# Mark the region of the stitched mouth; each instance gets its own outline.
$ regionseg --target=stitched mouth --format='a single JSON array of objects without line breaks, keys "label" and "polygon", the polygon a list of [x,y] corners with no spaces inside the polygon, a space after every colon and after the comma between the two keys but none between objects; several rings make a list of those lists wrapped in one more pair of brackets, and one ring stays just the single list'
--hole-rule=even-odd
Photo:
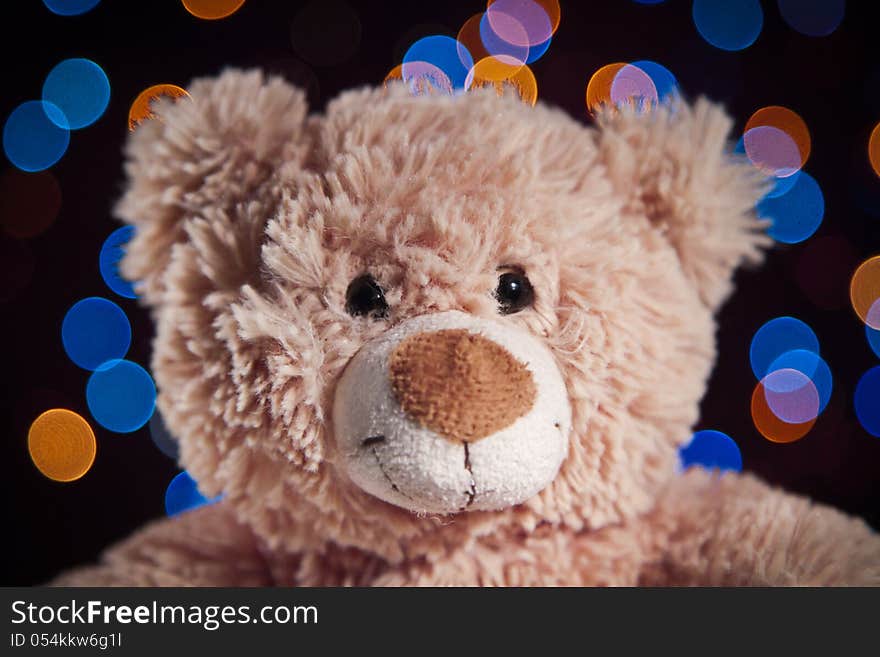
[{"label": "stitched mouth", "polygon": [[470,489],[464,493],[467,495],[467,501],[465,505],[459,509],[463,511],[472,505],[476,496],[476,482],[474,477],[470,460],[470,454],[468,442],[463,442],[465,458],[464,466],[470,477]]},{"label": "stitched mouth", "polygon": [[384,435],[376,435],[364,439],[362,442],[362,446],[365,447],[383,443],[386,439]]},{"label": "stitched mouth", "polygon": [[[367,447],[369,447],[376,461],[378,466],[384,477],[394,491],[415,503],[419,502],[400,489],[394,481],[386,471],[375,447],[376,444],[380,444],[385,441],[385,436],[377,436],[365,439],[362,444]],[[382,440],[376,440],[377,438]]]},{"label": "stitched mouth", "polygon": [[[376,447],[384,444],[386,437],[383,435],[376,435],[365,438],[361,443],[361,446],[370,450],[383,476],[393,490],[416,504],[421,504],[417,500],[400,488],[386,470]],[[467,443],[463,443],[465,456],[465,468],[468,472],[470,476],[470,488],[463,493],[468,497],[465,505],[460,507],[459,511],[465,511],[473,503],[476,496],[476,483],[472,473],[469,455],[469,448]]]}]

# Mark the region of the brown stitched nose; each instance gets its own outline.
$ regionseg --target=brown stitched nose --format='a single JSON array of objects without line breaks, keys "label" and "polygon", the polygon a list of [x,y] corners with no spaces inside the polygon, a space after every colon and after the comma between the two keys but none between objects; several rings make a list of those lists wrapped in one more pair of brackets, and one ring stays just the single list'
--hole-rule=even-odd
[{"label": "brown stitched nose", "polygon": [[462,329],[447,329],[412,335],[397,345],[390,356],[389,369],[391,386],[397,400],[410,418],[452,441],[475,442],[509,426],[532,409],[536,395],[536,389],[530,371],[504,348],[492,340]]}]

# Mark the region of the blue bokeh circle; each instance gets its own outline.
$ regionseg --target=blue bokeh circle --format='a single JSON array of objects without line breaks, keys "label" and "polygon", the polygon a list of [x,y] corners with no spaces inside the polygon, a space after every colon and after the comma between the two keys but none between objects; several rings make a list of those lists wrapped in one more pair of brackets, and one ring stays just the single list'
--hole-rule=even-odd
[{"label": "blue bokeh circle", "polygon": [[89,378],[86,389],[87,404],[93,417],[101,426],[118,433],[130,433],[144,426],[150,419],[155,409],[156,395],[155,385],[150,375],[139,365],[127,360],[117,360],[94,372]]},{"label": "blue bokeh circle", "polygon": [[101,67],[93,61],[83,58],[73,58],[62,61],[51,70],[44,82],[42,92],[42,100],[60,109],[62,116],[58,117],[57,113],[49,113],[50,119],[61,127],[67,126],[72,130],[82,128],[92,124],[103,115],[109,103],[110,97],[110,85],[107,76]]},{"label": "blue bokeh circle", "polygon": [[704,430],[695,432],[688,444],[680,448],[679,453],[681,468],[686,469],[692,466],[699,466],[709,469],[716,468],[723,471],[727,470],[738,472],[742,470],[742,458],[740,450],[736,442],[729,436],[722,432],[714,430]]},{"label": "blue bokeh circle", "polygon": [[74,304],[67,312],[62,322],[61,333],[63,347],[69,358],[78,366],[87,370],[97,370],[107,362],[123,358],[129,349],[131,341],[131,329],[129,321],[123,310],[116,303],[101,297],[89,297]]},{"label": "blue bokeh circle", "polygon": [[66,151],[70,140],[70,132],[68,127],[64,127],[64,115],[58,107],[46,102],[33,100],[24,102],[13,110],[7,118],[3,131],[3,149],[10,162],[23,171],[30,172],[42,171],[52,166],[59,161]]}]

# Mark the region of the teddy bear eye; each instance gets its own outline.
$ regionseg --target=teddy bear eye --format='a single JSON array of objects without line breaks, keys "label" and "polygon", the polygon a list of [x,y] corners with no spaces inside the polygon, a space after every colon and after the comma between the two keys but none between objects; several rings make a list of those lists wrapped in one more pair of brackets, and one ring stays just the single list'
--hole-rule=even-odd
[{"label": "teddy bear eye", "polygon": [[375,317],[383,317],[387,314],[388,306],[382,289],[371,275],[362,275],[351,281],[346,292],[346,311],[353,316],[371,315]]},{"label": "teddy bear eye", "polygon": [[534,303],[534,289],[524,272],[518,271],[511,271],[500,274],[495,296],[499,303],[499,311],[503,314],[510,314],[518,312]]}]

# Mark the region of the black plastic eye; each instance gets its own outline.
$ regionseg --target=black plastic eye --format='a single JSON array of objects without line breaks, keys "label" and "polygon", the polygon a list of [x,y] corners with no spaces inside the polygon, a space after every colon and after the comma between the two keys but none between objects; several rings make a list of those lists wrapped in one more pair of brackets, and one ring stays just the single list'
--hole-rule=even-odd
[{"label": "black plastic eye", "polygon": [[381,288],[371,275],[363,275],[354,279],[349,285],[346,292],[346,311],[353,316],[370,315],[377,317],[383,317],[387,314],[388,306]]},{"label": "black plastic eye", "polygon": [[500,275],[495,295],[499,302],[499,309],[502,314],[510,314],[518,312],[534,303],[534,290],[529,280],[523,272],[517,271],[510,271]]}]

